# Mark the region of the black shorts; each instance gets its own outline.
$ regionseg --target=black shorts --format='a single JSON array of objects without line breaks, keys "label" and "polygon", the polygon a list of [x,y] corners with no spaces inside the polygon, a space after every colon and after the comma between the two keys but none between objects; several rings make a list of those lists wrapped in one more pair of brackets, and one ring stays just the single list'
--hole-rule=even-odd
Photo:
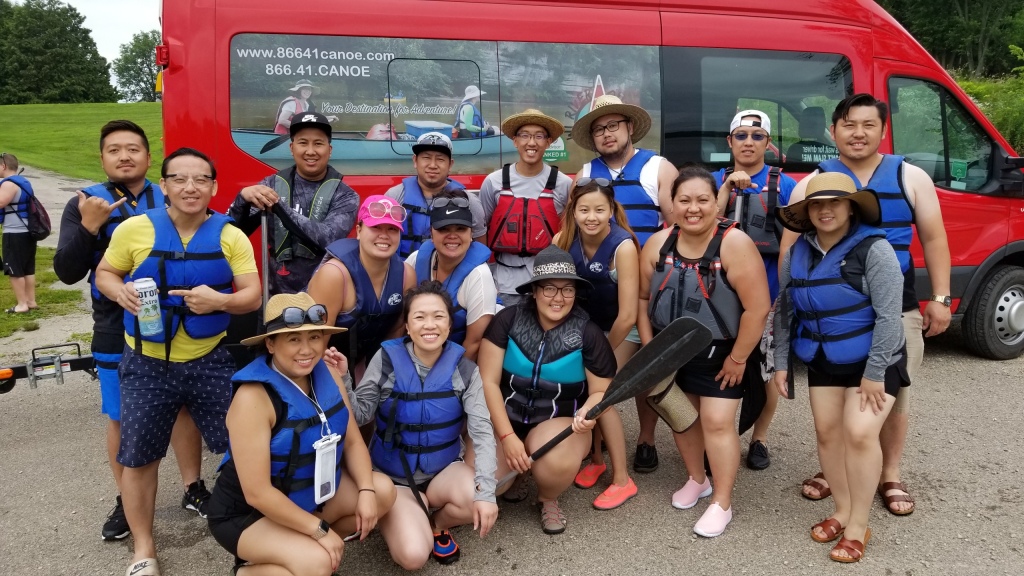
[{"label": "black shorts", "polygon": [[732,342],[723,340],[714,341],[711,345],[682,367],[676,374],[676,383],[684,392],[703,397],[722,398],[739,400],[743,398],[746,388],[746,382],[744,378],[739,384],[720,390],[721,382],[715,380],[732,349]]},{"label": "black shorts", "polygon": [[247,514],[231,516],[217,516],[211,506],[208,518],[209,529],[214,538],[221,546],[235,557],[237,566],[246,561],[238,556],[238,542],[243,531],[264,517],[262,513],[254,509]]},{"label": "black shorts", "polygon": [[35,262],[37,242],[27,233],[3,233],[2,238],[2,256],[5,275],[13,277],[23,277],[35,274]]},{"label": "black shorts", "polygon": [[[812,366],[808,366],[808,387],[827,386],[850,388],[859,387],[861,383],[863,372],[840,374],[822,371]],[[887,367],[884,376],[884,388],[886,394],[894,397],[898,396],[901,387],[910,386],[910,379],[907,370],[907,360],[905,346],[901,351],[901,359]]]}]

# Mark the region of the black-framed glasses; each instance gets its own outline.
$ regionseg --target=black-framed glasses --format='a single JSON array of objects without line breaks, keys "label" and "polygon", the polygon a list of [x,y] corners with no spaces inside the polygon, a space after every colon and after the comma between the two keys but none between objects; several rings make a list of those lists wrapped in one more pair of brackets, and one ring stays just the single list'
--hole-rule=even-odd
[{"label": "black-framed glasses", "polygon": [[268,332],[284,328],[297,328],[305,324],[309,324],[317,326],[325,325],[327,321],[327,310],[325,306],[321,304],[316,304],[305,310],[299,307],[287,307],[283,309],[281,315],[267,323],[266,328]]},{"label": "black-framed glasses", "polygon": [[577,290],[575,286],[571,284],[560,287],[552,285],[541,285],[541,293],[547,298],[554,298],[559,292],[566,299],[573,299],[576,295]]},{"label": "black-framed glasses", "polygon": [[184,188],[191,181],[197,189],[204,189],[212,186],[214,179],[212,175],[203,175],[187,176],[183,174],[178,174],[167,174],[164,178],[165,181],[172,183],[175,187]]},{"label": "black-framed glasses", "polygon": [[607,132],[614,132],[618,131],[621,125],[629,121],[628,119],[623,120],[613,120],[604,125],[591,126],[591,132],[592,136],[597,137],[603,136],[607,130]]},{"label": "black-framed glasses", "polygon": [[434,208],[444,208],[450,206],[458,208],[469,208],[470,204],[468,198],[454,197],[451,198],[445,197],[433,199],[431,206]]},{"label": "black-framed glasses", "polygon": [[612,187],[611,181],[605,178],[598,178],[582,177],[577,180],[576,185],[579,188],[584,187],[592,183],[596,184],[597,186],[604,187]]},{"label": "black-framed glasses", "polygon": [[532,134],[524,132],[517,133],[517,138],[522,141],[527,142],[532,139],[538,142],[543,142],[549,138],[546,133],[536,133]]},{"label": "black-framed glasses", "polygon": [[763,132],[759,132],[751,133],[740,132],[738,133],[732,134],[732,137],[738,141],[745,141],[749,136],[753,141],[760,142],[765,140],[769,136]]}]

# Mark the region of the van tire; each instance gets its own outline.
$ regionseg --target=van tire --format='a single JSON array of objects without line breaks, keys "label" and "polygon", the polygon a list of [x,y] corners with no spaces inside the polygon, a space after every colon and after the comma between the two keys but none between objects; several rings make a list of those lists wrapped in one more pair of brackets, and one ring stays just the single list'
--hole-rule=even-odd
[{"label": "van tire", "polygon": [[1002,360],[1017,358],[1024,352],[1024,329],[1015,333],[1008,322],[1007,314],[1013,311],[1019,316],[1024,314],[1024,268],[1010,265],[1002,265],[994,268],[986,278],[978,295],[971,303],[964,317],[962,327],[965,344],[974,353],[989,359]]}]

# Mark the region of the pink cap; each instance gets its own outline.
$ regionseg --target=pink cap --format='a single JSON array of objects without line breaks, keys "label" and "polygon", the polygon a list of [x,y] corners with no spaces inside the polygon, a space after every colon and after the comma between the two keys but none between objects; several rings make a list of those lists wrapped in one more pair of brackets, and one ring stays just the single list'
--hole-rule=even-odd
[{"label": "pink cap", "polygon": [[[386,224],[395,226],[404,231],[403,221],[395,218],[392,214],[390,210],[393,206],[404,212],[404,209],[391,198],[383,195],[374,195],[366,198],[363,202],[359,209],[357,221],[362,223],[367,226],[376,226]],[[379,218],[371,216],[369,206],[377,202],[382,203],[388,208],[388,212]]]}]

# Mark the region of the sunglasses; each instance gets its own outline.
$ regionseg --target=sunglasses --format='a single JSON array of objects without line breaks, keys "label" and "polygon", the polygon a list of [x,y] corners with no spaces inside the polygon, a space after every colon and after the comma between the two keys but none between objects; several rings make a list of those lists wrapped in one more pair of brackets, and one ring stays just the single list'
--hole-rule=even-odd
[{"label": "sunglasses", "polygon": [[404,222],[407,216],[407,212],[405,208],[400,205],[394,204],[389,204],[379,201],[375,201],[367,205],[369,216],[373,218],[383,218],[386,216],[397,222]]},{"label": "sunglasses", "polygon": [[432,208],[444,208],[450,206],[458,208],[469,208],[470,204],[468,198],[455,197],[451,198],[443,197],[445,198],[435,198],[431,204]]},{"label": "sunglasses", "polygon": [[601,187],[611,187],[612,185],[611,181],[607,179],[603,178],[596,178],[584,177],[578,179],[576,183],[576,187],[583,187],[593,183]]},{"label": "sunglasses", "polygon": [[327,310],[325,306],[321,304],[316,304],[305,310],[298,307],[287,307],[283,309],[281,315],[266,324],[266,329],[268,332],[284,328],[297,328],[307,324],[318,326],[326,325],[327,319]]},{"label": "sunglasses", "polygon": [[730,135],[736,140],[741,141],[745,141],[749,137],[754,141],[759,142],[764,140],[769,136],[764,133],[754,133],[750,134],[743,132]]}]

